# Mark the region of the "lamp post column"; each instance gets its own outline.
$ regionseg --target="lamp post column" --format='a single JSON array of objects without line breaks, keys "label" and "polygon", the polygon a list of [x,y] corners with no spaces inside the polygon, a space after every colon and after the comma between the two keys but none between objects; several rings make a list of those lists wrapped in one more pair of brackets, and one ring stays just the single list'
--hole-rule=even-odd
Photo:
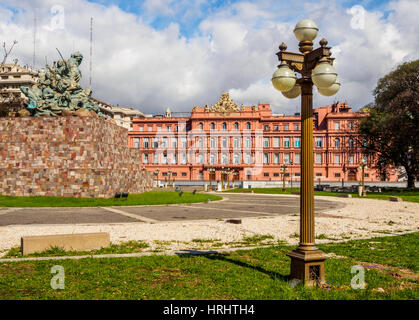
[{"label": "lamp post column", "polygon": [[[291,259],[291,278],[299,280],[310,286],[316,284],[324,282],[324,262],[326,255],[315,246],[314,201],[313,134],[313,102],[312,98],[313,84],[317,87],[319,93],[326,96],[332,96],[339,90],[340,86],[336,71],[332,66],[334,58],[331,58],[330,47],[326,47],[328,43],[326,39],[319,40],[320,48],[313,50],[313,42],[319,30],[313,20],[303,19],[297,23],[294,33],[299,43],[299,51],[302,53],[286,52],[287,46],[283,43],[279,46],[280,50],[277,54],[280,64],[272,77],[272,85],[286,97],[290,99],[297,98],[301,93],[301,147],[300,210],[300,239],[299,246],[287,254]],[[301,78],[297,79],[295,72],[301,73]]]},{"label": "lamp post column", "polygon": [[314,244],[314,180],[313,157],[313,120],[312,97],[312,93],[313,85],[311,80],[304,80],[301,84],[302,95],[301,106],[302,116],[301,114],[302,142],[301,187],[300,195],[300,241],[299,248],[306,250],[313,250]]},{"label": "lamp post column", "polygon": [[365,165],[363,162],[362,167],[362,196],[364,197],[366,196],[365,185],[365,178],[364,180],[365,174]]},{"label": "lamp post column", "polygon": [[324,262],[326,255],[320,250],[315,245],[314,214],[314,179],[313,156],[313,121],[312,98],[312,92],[313,84],[310,78],[302,78],[301,85],[301,92],[302,96],[301,105],[301,126],[302,130],[301,149],[302,157],[301,161],[300,204],[300,241],[298,247],[287,254],[291,259],[291,278],[303,281],[305,285],[311,286],[321,283],[325,281],[324,270]]}]

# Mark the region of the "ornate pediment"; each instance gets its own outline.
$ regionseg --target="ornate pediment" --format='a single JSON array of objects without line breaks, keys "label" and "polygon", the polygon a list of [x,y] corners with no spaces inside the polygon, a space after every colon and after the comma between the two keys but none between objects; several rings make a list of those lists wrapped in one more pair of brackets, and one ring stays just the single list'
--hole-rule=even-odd
[{"label": "ornate pediment", "polygon": [[216,112],[225,113],[236,112],[240,112],[240,107],[235,103],[231,100],[228,92],[224,92],[221,96],[218,102],[210,107],[206,106],[205,109],[206,112]]}]

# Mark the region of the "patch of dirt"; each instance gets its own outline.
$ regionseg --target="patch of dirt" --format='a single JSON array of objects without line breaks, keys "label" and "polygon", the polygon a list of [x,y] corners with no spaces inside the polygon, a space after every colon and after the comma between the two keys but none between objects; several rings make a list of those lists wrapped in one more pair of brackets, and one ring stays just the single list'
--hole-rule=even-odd
[{"label": "patch of dirt", "polygon": [[[28,275],[33,274],[35,271],[33,266],[23,264],[19,265],[8,263],[9,264],[4,264],[0,267],[0,271],[2,269],[6,272],[8,272],[16,274],[23,274],[21,273]],[[3,273],[3,272],[4,271],[0,272]]]},{"label": "patch of dirt", "polygon": [[327,253],[328,257],[338,259],[344,259],[349,257],[337,255],[334,253],[328,253],[328,255]]},{"label": "patch of dirt", "polygon": [[399,290],[412,290],[417,288],[419,286],[416,283],[403,281],[401,282],[400,282],[397,288]]},{"label": "patch of dirt", "polygon": [[259,260],[259,259],[251,257],[252,256],[246,255],[239,255],[239,257],[244,259],[248,261],[258,262]]},{"label": "patch of dirt", "polygon": [[166,268],[161,270],[162,272],[163,274],[163,272],[176,273],[181,273],[181,270],[180,269],[172,268]]},{"label": "patch of dirt", "polygon": [[316,219],[317,217],[334,218],[342,219],[344,218],[343,216],[339,216],[330,214],[323,213],[319,213],[315,215]]},{"label": "patch of dirt", "polygon": [[366,262],[358,262],[358,264],[363,266],[364,268],[371,269],[375,269],[384,274],[390,275],[396,279],[400,280],[405,279],[407,279],[417,281],[419,280],[419,273],[415,273],[415,272],[409,269],[405,268],[396,268],[391,266],[379,264],[378,263]]}]

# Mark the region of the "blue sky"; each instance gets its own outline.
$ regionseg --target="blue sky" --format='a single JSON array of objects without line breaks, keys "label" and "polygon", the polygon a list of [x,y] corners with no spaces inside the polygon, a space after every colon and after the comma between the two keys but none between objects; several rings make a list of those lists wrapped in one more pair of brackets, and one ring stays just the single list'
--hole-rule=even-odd
[{"label": "blue sky", "polygon": [[[161,1],[170,3],[168,6],[173,9],[173,14],[167,14],[156,12],[150,17],[145,4],[146,0],[88,0],[89,2],[98,3],[107,6],[116,5],[122,10],[126,12],[132,13],[140,17],[145,17],[147,22],[155,29],[160,30],[166,28],[172,23],[177,23],[180,27],[179,29],[182,36],[189,37],[199,32],[198,27],[201,22],[208,16],[216,13],[231,6],[232,4],[242,2],[249,2],[258,4],[273,11],[279,8],[282,12],[285,5],[291,2],[289,0],[278,0],[273,2],[269,1],[257,0],[243,1],[245,0],[189,0],[165,0]],[[343,8],[350,8],[356,5],[361,5],[367,10],[379,10],[386,14],[390,11],[385,9],[389,1],[377,0],[344,0],[340,2]],[[280,14],[284,21],[295,19],[295,11],[291,11]],[[187,15],[190,8],[196,6],[199,10],[199,14],[193,15]],[[320,2],[316,0],[303,1],[307,4],[313,3],[314,4]],[[304,17],[304,11],[299,16]]]},{"label": "blue sky", "polygon": [[[167,28],[170,23],[178,23],[180,26],[180,31],[182,35],[187,37],[193,35],[196,31],[199,24],[205,17],[224,7],[227,7],[236,2],[240,2],[240,0],[231,0],[225,1],[221,0],[203,1],[201,4],[194,1],[173,1],[169,6],[173,8],[174,14],[160,14],[158,13],[149,20],[147,17],[148,11],[144,6],[145,0],[139,0],[134,1],[124,0],[89,0],[89,2],[95,2],[106,6],[115,5],[127,12],[132,13],[141,17],[145,17],[149,21],[151,26],[156,29],[159,30]],[[189,16],[185,17],[191,6],[191,3],[199,8],[199,15]]]},{"label": "blue sky", "polygon": [[[299,99],[289,100],[271,86],[271,77],[278,63],[276,53],[281,42],[286,42],[290,51],[298,50],[293,28],[300,19],[311,18],[316,22],[320,30],[314,46],[324,37],[329,41],[341,85],[340,91],[334,97],[325,97],[314,92],[315,107],[347,101],[354,111],[373,101],[372,92],[380,78],[403,62],[418,59],[419,0],[390,0],[386,1],[368,0],[309,0],[227,0],[143,0],[139,1],[113,0],[0,0],[0,40],[10,44],[15,40],[19,42],[9,60],[18,58],[20,64],[32,66],[33,56],[34,12],[37,17],[35,68],[44,68],[46,58],[50,63],[58,57],[55,48],[59,48],[66,58],[76,49],[84,54],[84,59],[81,68],[83,74],[82,85],[87,86],[90,73],[89,67],[90,57],[90,18],[94,19],[92,70],[92,91],[96,98],[114,104],[136,108],[145,112],[160,113],[170,107],[172,111],[190,111],[193,106],[216,103],[222,92],[229,92],[235,102],[246,105],[269,103],[275,113],[291,114],[299,110]],[[355,5],[363,10],[361,16],[350,11]],[[62,18],[51,11],[57,6],[62,9]],[[62,19],[62,28],[51,28],[57,20]]]}]

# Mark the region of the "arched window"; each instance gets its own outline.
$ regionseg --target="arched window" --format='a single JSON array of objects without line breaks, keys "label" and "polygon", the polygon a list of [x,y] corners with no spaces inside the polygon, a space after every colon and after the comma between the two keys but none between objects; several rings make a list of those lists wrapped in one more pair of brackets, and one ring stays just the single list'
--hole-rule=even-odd
[{"label": "arched window", "polygon": [[251,148],[251,139],[252,138],[248,137],[246,139],[246,148]]},{"label": "arched window", "polygon": [[222,154],[221,163],[224,164],[228,164],[229,162],[228,155],[225,153]]},{"label": "arched window", "polygon": [[227,130],[227,126],[226,122],[223,122],[222,127],[224,131]]},{"label": "arched window", "polygon": [[252,158],[250,153],[246,153],[245,158],[245,163],[247,164],[251,164],[252,162]]},{"label": "arched window", "polygon": [[222,148],[228,148],[228,141],[226,137],[223,137],[222,140]]},{"label": "arched window", "polygon": [[215,124],[213,121],[211,124],[211,130],[215,130]]},{"label": "arched window", "polygon": [[349,141],[349,147],[352,148],[354,147],[354,142],[353,138],[350,138]]},{"label": "arched window", "polygon": [[211,154],[210,157],[210,164],[215,164],[215,162],[216,156],[213,154]]},{"label": "arched window", "polygon": [[237,122],[236,121],[234,126],[236,131],[239,130],[239,123]]},{"label": "arched window", "polygon": [[199,129],[202,130],[203,130],[203,123],[199,123]]},{"label": "arched window", "polygon": [[235,153],[233,157],[233,164],[240,164],[240,155],[237,153]]},{"label": "arched window", "polygon": [[210,148],[215,148],[215,139],[216,138],[212,137],[210,139]]},{"label": "arched window", "polygon": [[251,129],[251,125],[250,122],[247,122],[246,127],[249,131]]},{"label": "arched window", "polygon": [[335,138],[335,146],[337,149],[340,145],[340,141],[339,138]]}]

